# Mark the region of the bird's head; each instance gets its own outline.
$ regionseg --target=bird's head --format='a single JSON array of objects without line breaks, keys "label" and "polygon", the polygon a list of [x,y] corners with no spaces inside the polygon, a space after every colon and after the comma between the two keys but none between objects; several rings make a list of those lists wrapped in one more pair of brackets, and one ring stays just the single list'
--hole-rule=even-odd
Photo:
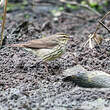
[{"label": "bird's head", "polygon": [[70,38],[70,36],[66,34],[58,34],[58,36],[55,40],[60,44],[67,44],[67,43]]}]

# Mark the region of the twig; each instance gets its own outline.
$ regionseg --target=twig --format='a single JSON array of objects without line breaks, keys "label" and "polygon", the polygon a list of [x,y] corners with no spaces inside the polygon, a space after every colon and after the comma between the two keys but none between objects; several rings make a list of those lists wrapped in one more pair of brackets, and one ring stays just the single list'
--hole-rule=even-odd
[{"label": "twig", "polygon": [[85,47],[91,38],[92,39],[94,37],[94,33],[92,36],[90,33],[89,38],[83,45],[83,47]]},{"label": "twig", "polygon": [[110,31],[107,26],[100,21],[99,22],[110,34]]},{"label": "twig", "polygon": [[102,23],[105,18],[110,14],[110,11],[108,12],[103,16],[101,20],[99,20],[99,24],[97,26],[95,31],[91,37],[86,41],[83,47],[85,47],[89,41],[89,39],[95,38],[94,39],[97,43],[96,37],[95,39],[97,31],[100,29],[100,25],[104,25],[102,26],[105,27],[108,31],[109,33],[110,31],[103,23]]},{"label": "twig", "polygon": [[3,36],[5,24],[6,18],[7,6],[7,0],[5,0],[4,12],[2,13],[4,13],[3,16],[2,26],[1,33],[1,37],[0,46],[2,46],[3,40]]},{"label": "twig", "polygon": [[[103,21],[110,13],[110,11],[108,12],[104,15],[100,21],[101,22],[103,22]],[[97,25],[95,32],[94,33],[95,35],[100,28],[100,23]]]},{"label": "twig", "polygon": [[99,16],[103,16],[101,14],[92,8],[87,5],[83,5],[76,2],[65,1],[61,1],[62,3],[66,3],[79,6],[80,7],[86,8],[87,9],[91,11],[97,15]]}]

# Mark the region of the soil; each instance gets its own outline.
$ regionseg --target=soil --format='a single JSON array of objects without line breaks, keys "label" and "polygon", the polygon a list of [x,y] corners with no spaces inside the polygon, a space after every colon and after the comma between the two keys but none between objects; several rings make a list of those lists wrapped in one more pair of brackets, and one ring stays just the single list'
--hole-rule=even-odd
[{"label": "soil", "polygon": [[[96,28],[97,22],[100,18],[93,13],[85,9],[80,8],[73,11],[67,8],[58,16],[54,16],[51,12],[52,8],[54,10],[58,8],[55,4],[49,3],[45,4],[41,3],[38,3],[32,8],[31,4],[26,5],[23,9],[19,9],[19,7],[17,7],[11,11],[8,11],[7,15],[7,19],[5,27],[4,37],[4,44],[0,51],[0,110],[110,110],[110,89],[100,88],[102,89],[96,88],[85,88],[79,87],[71,82],[64,82],[62,72],[66,69],[70,67],[74,67],[75,65],[80,64],[88,70],[99,70],[104,71],[110,74],[110,40],[106,41],[105,39],[109,38],[109,34],[107,30],[102,27],[100,29],[98,32],[104,39],[101,45],[97,46],[97,44],[94,49],[90,49],[88,45],[84,48],[82,48],[83,44],[87,41],[88,35],[93,33]],[[46,73],[44,64],[38,60],[36,56],[20,48],[13,48],[9,46],[10,44],[19,43],[31,40],[40,38],[42,36],[46,36],[54,34],[59,32],[63,32],[71,35],[72,39],[68,42],[66,52],[64,55],[54,61],[48,62],[49,73]],[[106,18],[106,22],[110,22]]]}]

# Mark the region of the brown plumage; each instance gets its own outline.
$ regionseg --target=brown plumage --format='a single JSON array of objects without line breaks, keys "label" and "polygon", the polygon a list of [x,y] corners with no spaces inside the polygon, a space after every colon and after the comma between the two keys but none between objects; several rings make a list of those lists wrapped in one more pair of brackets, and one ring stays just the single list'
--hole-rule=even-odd
[{"label": "brown plumage", "polygon": [[[42,61],[46,63],[48,61],[54,60],[55,59],[59,57],[63,54],[65,53],[67,41],[68,41],[70,37],[68,35],[64,34],[56,34],[52,35],[48,37],[43,38],[35,40],[32,40],[24,43],[18,44],[12,44],[11,47],[21,47],[27,50],[28,51],[29,51],[38,56]],[[45,64],[46,70],[48,73],[48,69],[46,65]]]},{"label": "brown plumage", "polygon": [[[14,47],[22,47],[27,48],[40,49],[46,49],[44,48],[48,49],[52,48],[57,45],[58,45],[58,42],[54,41],[60,37],[66,35],[64,34],[56,34],[46,37],[34,40],[33,40],[19,44],[13,44],[9,46]],[[69,37],[68,36],[68,38],[69,38]]]}]

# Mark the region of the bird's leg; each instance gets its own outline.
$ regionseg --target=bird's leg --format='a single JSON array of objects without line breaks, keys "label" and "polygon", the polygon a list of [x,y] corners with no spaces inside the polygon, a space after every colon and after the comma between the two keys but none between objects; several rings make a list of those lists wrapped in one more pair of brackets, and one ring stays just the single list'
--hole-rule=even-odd
[{"label": "bird's leg", "polygon": [[48,62],[44,62],[44,65],[47,73],[49,73],[47,63]]}]

